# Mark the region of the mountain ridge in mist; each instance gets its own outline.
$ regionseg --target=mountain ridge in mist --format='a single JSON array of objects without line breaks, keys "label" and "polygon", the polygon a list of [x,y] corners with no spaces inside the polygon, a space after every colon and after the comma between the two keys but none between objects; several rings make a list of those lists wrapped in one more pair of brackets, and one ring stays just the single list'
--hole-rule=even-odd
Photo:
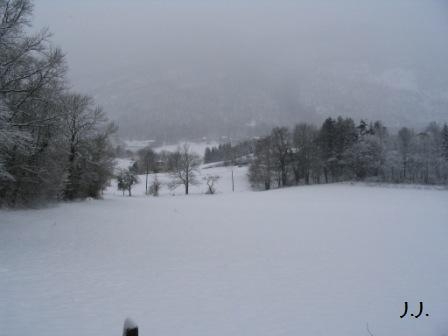
[{"label": "mountain ridge in mist", "polygon": [[96,100],[119,123],[121,136],[135,138],[157,138],[165,141],[193,137],[246,136],[262,132],[276,125],[288,125],[302,121],[318,123],[327,117],[341,115],[372,120],[380,119],[392,127],[399,124],[419,127],[431,121],[448,121],[448,46],[443,40],[448,34],[448,5],[441,0],[419,1],[408,0],[386,1],[277,1],[252,2],[248,1],[194,1],[146,2],[132,0],[125,4],[100,1],[55,3],[49,0],[43,0],[37,7],[41,22],[51,27],[57,41],[67,53],[74,87],[85,92],[94,92]]}]

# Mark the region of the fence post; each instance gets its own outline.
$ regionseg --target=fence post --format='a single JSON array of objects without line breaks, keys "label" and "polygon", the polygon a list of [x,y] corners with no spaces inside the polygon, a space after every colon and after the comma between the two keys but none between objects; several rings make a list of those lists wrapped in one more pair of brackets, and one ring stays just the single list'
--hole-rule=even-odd
[{"label": "fence post", "polygon": [[138,336],[138,327],[136,323],[129,318],[127,318],[124,323],[123,334],[123,336]]}]

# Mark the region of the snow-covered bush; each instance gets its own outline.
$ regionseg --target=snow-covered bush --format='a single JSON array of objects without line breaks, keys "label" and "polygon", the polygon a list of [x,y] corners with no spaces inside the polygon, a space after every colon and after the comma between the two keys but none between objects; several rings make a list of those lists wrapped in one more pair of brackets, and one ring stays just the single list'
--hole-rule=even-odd
[{"label": "snow-covered bush", "polygon": [[208,188],[206,192],[206,194],[214,194],[216,193],[216,189],[215,184],[220,178],[220,176],[216,175],[207,175],[204,179],[206,182]]},{"label": "snow-covered bush", "polygon": [[123,197],[126,190],[127,192],[128,190],[128,196],[132,196],[132,188],[137,182],[138,184],[138,177],[134,172],[132,169],[124,169],[126,170],[121,170],[117,176],[117,188],[123,192]]}]

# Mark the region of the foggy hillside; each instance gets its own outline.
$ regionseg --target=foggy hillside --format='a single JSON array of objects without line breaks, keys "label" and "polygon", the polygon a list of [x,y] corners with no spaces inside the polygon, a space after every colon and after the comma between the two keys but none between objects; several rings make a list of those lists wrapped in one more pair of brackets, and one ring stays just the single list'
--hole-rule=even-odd
[{"label": "foggy hillside", "polygon": [[160,140],[174,140],[182,138],[255,135],[277,125],[286,125],[300,121],[320,122],[328,116],[344,115],[356,118],[381,119],[390,126],[401,124],[418,127],[431,120],[448,121],[448,45],[444,42],[448,32],[448,5],[442,1],[306,1],[296,2],[212,1],[124,2],[100,0],[72,3],[43,0],[36,5],[36,20],[57,32],[53,39],[67,52],[72,83],[77,90],[94,92],[96,101],[119,123],[121,135],[130,138],[156,138]]}]

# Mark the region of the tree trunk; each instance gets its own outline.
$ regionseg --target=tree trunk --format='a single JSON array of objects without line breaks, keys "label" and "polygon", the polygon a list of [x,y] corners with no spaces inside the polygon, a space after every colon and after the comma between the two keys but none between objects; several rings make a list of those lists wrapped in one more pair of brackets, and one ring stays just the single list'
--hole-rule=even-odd
[{"label": "tree trunk", "polygon": [[406,178],[406,167],[407,169],[406,164],[406,160],[408,159],[404,159],[403,164],[403,177],[405,182]]},{"label": "tree trunk", "polygon": [[300,181],[300,175],[299,168],[295,167],[294,166],[293,170],[295,185],[298,185]]},{"label": "tree trunk", "polygon": [[64,198],[70,200],[74,198],[75,192],[75,166],[76,148],[74,144],[73,145],[74,141],[73,136],[72,138],[70,147],[70,151],[68,163],[68,173],[67,182],[64,189]]},{"label": "tree trunk", "polygon": [[284,169],[283,167],[281,177],[282,181],[282,185],[283,187],[287,185],[287,175],[285,167]]},{"label": "tree trunk", "polygon": [[265,190],[269,190],[271,186],[270,187],[270,182],[266,181],[265,182]]},{"label": "tree trunk", "polygon": [[186,175],[185,180],[185,194],[188,195],[189,193],[189,170],[188,166],[185,170]]}]

